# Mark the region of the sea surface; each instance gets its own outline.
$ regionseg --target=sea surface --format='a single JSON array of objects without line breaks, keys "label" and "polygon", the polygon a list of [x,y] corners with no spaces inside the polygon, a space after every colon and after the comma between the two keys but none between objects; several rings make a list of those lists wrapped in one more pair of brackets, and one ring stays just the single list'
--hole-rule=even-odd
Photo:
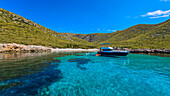
[{"label": "sea surface", "polygon": [[170,54],[130,54],[125,57],[108,57],[96,56],[95,53],[76,52],[64,53],[58,53],[0,53],[0,96],[170,96]]}]

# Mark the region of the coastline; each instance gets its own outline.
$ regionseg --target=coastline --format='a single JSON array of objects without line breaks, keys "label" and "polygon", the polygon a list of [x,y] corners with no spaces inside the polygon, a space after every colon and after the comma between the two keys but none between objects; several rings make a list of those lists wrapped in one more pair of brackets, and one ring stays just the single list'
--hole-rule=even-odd
[{"label": "coastline", "polygon": [[0,43],[0,53],[16,52],[78,52],[83,51],[92,52],[96,52],[100,49],[83,49],[79,48],[77,49],[67,48],[51,48],[42,46],[32,45],[25,45],[21,44],[11,43],[4,44]]},{"label": "coastline", "polygon": [[[12,43],[8,43],[4,44],[0,43],[0,53],[16,52],[78,52],[82,51],[91,52],[96,52],[100,49],[85,49],[77,48],[79,49],[67,48],[51,48],[42,46],[32,45],[27,45]],[[125,50],[130,52],[131,53],[163,53],[170,54],[170,49],[136,49],[120,48],[116,48],[113,50]]]},{"label": "coastline", "polygon": [[0,43],[0,53],[11,52],[44,52],[51,51],[51,48],[41,46],[33,45],[27,45],[12,43],[8,43],[4,44]]},{"label": "coastline", "polygon": [[123,50],[129,51],[131,53],[161,53],[170,54],[170,49],[126,49],[126,48]]},{"label": "coastline", "polygon": [[52,49],[51,52],[78,52],[83,51],[92,52],[96,52],[100,49],[85,49],[77,48],[79,49],[66,48],[61,49],[57,48],[56,49]]}]

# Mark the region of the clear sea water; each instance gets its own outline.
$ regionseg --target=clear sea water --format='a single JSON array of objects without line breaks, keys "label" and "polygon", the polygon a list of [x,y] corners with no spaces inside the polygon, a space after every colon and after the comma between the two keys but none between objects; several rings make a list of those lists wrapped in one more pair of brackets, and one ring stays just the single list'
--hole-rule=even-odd
[{"label": "clear sea water", "polygon": [[78,53],[22,53],[0,54],[0,96],[170,96],[170,55],[166,54],[149,55],[145,54],[130,54],[125,57],[109,57],[95,56],[96,53],[88,53],[80,52]]}]

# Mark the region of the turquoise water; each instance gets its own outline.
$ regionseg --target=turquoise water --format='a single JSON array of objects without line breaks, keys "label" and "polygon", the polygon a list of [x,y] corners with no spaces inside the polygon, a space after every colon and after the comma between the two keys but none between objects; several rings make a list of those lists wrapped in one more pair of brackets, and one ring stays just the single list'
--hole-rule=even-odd
[{"label": "turquoise water", "polygon": [[153,55],[135,54],[130,54],[126,57],[107,57],[95,56],[96,53],[53,53],[51,54],[41,54],[29,56],[23,56],[19,53],[19,57],[15,53],[14,57],[4,56],[0,56],[1,57],[5,57],[0,59],[0,92],[1,96],[22,96],[26,95],[41,96],[135,96],[170,96],[170,57],[162,57]]}]

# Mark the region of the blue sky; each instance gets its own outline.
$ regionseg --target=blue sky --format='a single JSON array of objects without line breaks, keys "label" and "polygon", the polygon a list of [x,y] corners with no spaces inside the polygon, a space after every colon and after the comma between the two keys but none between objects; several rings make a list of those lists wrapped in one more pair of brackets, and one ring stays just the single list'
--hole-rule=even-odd
[{"label": "blue sky", "polygon": [[117,30],[123,30],[134,25],[139,24],[154,24],[162,22],[167,20],[170,19],[170,0],[1,0],[0,3],[0,7],[4,9],[12,12],[22,16],[35,22],[41,25],[58,32],[62,32],[79,33],[83,34],[96,33],[109,33],[113,32]]}]

